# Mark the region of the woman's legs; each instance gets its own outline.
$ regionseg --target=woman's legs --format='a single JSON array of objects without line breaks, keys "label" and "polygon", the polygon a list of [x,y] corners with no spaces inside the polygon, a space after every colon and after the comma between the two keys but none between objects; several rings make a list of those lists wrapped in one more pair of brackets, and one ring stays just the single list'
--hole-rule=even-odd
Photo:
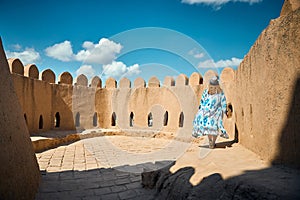
[{"label": "woman's legs", "polygon": [[211,145],[212,141],[212,136],[211,135],[207,135],[208,137],[209,145]]},{"label": "woman's legs", "polygon": [[209,148],[213,149],[214,147],[215,149],[215,142],[217,138],[217,136],[215,135],[208,135],[209,144]]},{"label": "woman's legs", "polygon": [[215,144],[217,137],[217,135],[213,135],[212,138],[213,149],[214,147],[215,149],[216,144]]}]

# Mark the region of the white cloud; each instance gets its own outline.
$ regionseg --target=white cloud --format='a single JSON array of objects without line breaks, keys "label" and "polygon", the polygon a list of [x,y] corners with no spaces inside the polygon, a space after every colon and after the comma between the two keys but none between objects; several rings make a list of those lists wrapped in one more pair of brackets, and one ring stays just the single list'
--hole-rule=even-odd
[{"label": "white cloud", "polygon": [[241,59],[233,57],[234,58],[232,58],[228,60],[220,60],[216,62],[213,60],[212,59],[201,62],[198,64],[198,68],[217,68],[230,67],[237,66],[241,63],[243,59]]},{"label": "white cloud", "polygon": [[[127,67],[123,62],[119,62],[113,61],[112,63],[105,65],[101,66],[103,67],[103,75],[104,79],[110,77],[117,79],[121,78],[123,76],[128,76],[136,74],[138,74],[141,72],[138,64],[135,64]],[[90,80],[95,76],[96,76],[96,71],[93,67],[92,65],[82,65],[76,72],[76,76],[83,74]]]},{"label": "white cloud", "polygon": [[90,63],[103,64],[105,65],[111,63],[116,59],[116,55],[120,52],[122,48],[121,44],[117,43],[106,38],[102,38],[99,42],[95,44],[91,42],[87,41],[83,43],[82,47],[85,49],[80,51],[75,56],[76,60],[85,62],[86,63]]},{"label": "white cloud", "polygon": [[22,48],[23,47],[19,44],[16,44],[12,45],[12,48],[16,51],[20,51]]},{"label": "white cloud", "polygon": [[90,65],[83,65],[76,71],[76,75],[78,76],[82,74],[84,74],[88,79],[89,80],[95,76],[95,72],[94,68]]},{"label": "white cloud", "polygon": [[197,49],[193,49],[189,51],[188,54],[193,56],[194,58],[198,59],[204,57],[204,53],[201,53],[196,50]]},{"label": "white cloud", "polygon": [[127,71],[125,76],[130,76],[135,74],[139,74],[141,71],[138,64],[134,64],[134,65],[127,67]]},{"label": "white cloud", "polygon": [[63,43],[54,44],[54,45],[47,48],[45,50],[47,56],[57,59],[61,61],[71,61],[73,59],[74,55],[72,49],[72,47],[71,42],[66,40],[67,41],[61,42]]},{"label": "white cloud", "polygon": [[192,5],[195,4],[201,4],[213,6],[217,10],[221,8],[221,6],[227,3],[232,2],[238,2],[249,3],[250,5],[254,3],[258,3],[262,1],[263,0],[183,0],[180,2]]},{"label": "white cloud", "polygon": [[[39,60],[40,58],[40,54],[33,48],[26,48],[24,49],[26,50],[17,52],[18,51],[13,52],[9,51],[6,51],[7,58],[19,58],[22,62],[24,65],[29,64],[31,64]],[[21,46],[20,47],[21,49]]]},{"label": "white cloud", "polygon": [[194,57],[199,59],[200,58],[204,57],[204,54],[202,53],[197,53],[199,54],[195,54]]},{"label": "white cloud", "polygon": [[93,43],[89,41],[85,41],[82,46],[83,48],[87,49],[91,49],[95,46],[94,45]]},{"label": "white cloud", "polygon": [[58,60],[67,62],[68,61],[74,61],[74,60],[83,62],[89,64],[108,64],[115,60],[116,59],[116,55],[120,52],[122,48],[121,44],[117,43],[106,38],[101,38],[98,43],[93,44],[95,43],[89,41],[85,41],[82,45],[83,49],[81,50],[76,54],[73,53],[71,42],[67,40],[61,43],[55,44],[45,49],[46,55],[53,58],[58,59]]},{"label": "white cloud", "polygon": [[119,78],[122,76],[129,76],[134,74],[138,74],[141,72],[138,64],[135,64],[131,66],[127,67],[123,62],[119,62],[113,61],[111,64],[103,65],[103,72],[104,76],[108,77]]}]

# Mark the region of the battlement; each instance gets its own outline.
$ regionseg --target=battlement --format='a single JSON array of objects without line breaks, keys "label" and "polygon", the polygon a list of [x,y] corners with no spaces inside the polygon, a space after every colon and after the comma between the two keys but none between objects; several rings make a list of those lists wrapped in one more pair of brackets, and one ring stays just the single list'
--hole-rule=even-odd
[{"label": "battlement", "polygon": [[[82,86],[96,88],[102,88],[102,81],[100,77],[96,76],[89,81],[87,77],[83,74],[81,74],[74,79],[69,72],[64,72],[59,75],[57,80],[54,72],[50,69],[46,69],[39,73],[38,67],[34,64],[29,64],[25,66],[22,63],[18,58],[9,58],[8,62],[11,74],[16,74],[21,76],[39,80],[47,82],[51,84],[62,84],[78,86]],[[125,77],[119,80],[119,84],[114,78],[110,77],[106,79],[105,84],[103,88],[111,89],[118,88],[152,88],[165,86],[166,87],[195,86],[205,84],[205,80],[208,80],[210,76],[214,75],[218,75],[215,71],[209,70],[203,76],[199,73],[196,72],[192,73],[190,77],[184,74],[178,75],[175,81],[174,77],[168,76],[164,78],[163,85],[158,78],[154,76],[149,79],[147,83],[143,78],[139,77],[134,80],[133,85],[129,79]],[[234,75],[234,70],[231,68],[225,68],[220,75],[221,82],[227,82],[233,79]]]},{"label": "battlement", "polygon": [[163,81],[154,76],[149,78],[147,82],[141,77],[136,78],[133,82],[125,77],[118,80],[111,77],[107,78],[104,84],[101,78],[96,76],[89,80],[83,73],[74,78],[70,72],[64,72],[57,76],[51,69],[46,69],[40,72],[38,68],[35,64],[29,64],[24,67],[21,61],[17,58],[9,58],[8,62],[17,95],[20,103],[29,132],[33,134],[50,130],[73,130],[77,128],[83,129],[97,127],[105,128],[138,129],[160,129],[166,131],[173,131],[179,128],[191,128],[193,118],[198,107],[202,92],[207,86],[208,80],[214,75],[219,75],[221,85],[230,101],[233,99],[230,94],[235,76],[235,71],[231,68],[225,68],[220,75],[217,72],[209,69],[203,76],[197,72],[192,73],[189,78],[186,74],[180,74],[176,77],[172,76],[166,76]]}]

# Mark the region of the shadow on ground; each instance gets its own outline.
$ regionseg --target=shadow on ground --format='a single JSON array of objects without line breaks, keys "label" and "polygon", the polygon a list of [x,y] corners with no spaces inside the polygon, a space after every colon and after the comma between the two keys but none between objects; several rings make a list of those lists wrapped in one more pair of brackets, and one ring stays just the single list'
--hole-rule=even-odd
[{"label": "shadow on ground", "polygon": [[220,174],[213,174],[205,178],[197,185],[193,186],[189,181],[195,170],[191,167],[182,168],[172,174],[169,170],[174,165],[174,161],[162,161],[155,164],[163,164],[165,167],[155,171],[148,171],[145,169],[143,173],[135,173],[123,170],[129,167],[134,168],[140,166],[121,166],[117,168],[105,168],[83,171],[75,171],[49,172],[41,171],[42,177],[40,188],[38,193],[35,199],[83,199],[107,199],[111,200],[118,199],[156,200],[171,199],[191,199],[263,199],[300,199],[300,176],[299,172],[293,169],[282,167],[272,167],[261,170],[247,171],[243,174],[224,180]]},{"label": "shadow on ground", "polygon": [[168,199],[172,200],[179,199],[190,199],[188,200],[197,199],[226,199],[224,200],[231,199],[300,199],[300,192],[299,188],[300,182],[300,176],[298,172],[292,169],[275,167],[271,167],[263,170],[247,171],[244,174],[224,180],[220,174],[213,174],[203,179],[198,185],[194,186],[189,182],[190,177],[194,174],[194,169],[190,167],[186,167],[179,170],[173,174],[169,173],[167,170],[158,172],[154,172],[157,176],[155,184],[146,184],[146,187],[150,188],[154,185],[155,194],[153,199]]},{"label": "shadow on ground", "polygon": [[148,189],[144,189],[141,184],[141,175],[132,173],[121,172],[117,170],[113,169],[97,169],[85,171],[69,171],[49,173],[47,172],[41,172],[42,176],[41,184],[38,192],[36,196],[36,200],[43,199],[55,199],[60,200],[70,199],[74,200],[81,199],[111,199],[146,199],[149,197],[153,196],[154,192]]},{"label": "shadow on ground", "polygon": [[148,189],[143,187],[141,175],[140,171],[146,171],[149,169],[153,169],[162,167],[169,169],[174,163],[174,161],[160,161],[162,162],[148,163],[144,163],[132,166],[126,165],[113,168],[104,168],[82,171],[73,171],[51,172],[41,171],[42,178],[40,187],[36,197],[37,200],[46,200],[51,199],[63,200],[68,199],[75,200],[79,199],[83,200],[88,199],[88,200],[95,199],[106,199],[110,200],[119,199],[138,199],[136,200],[145,199],[154,199],[155,190]]}]

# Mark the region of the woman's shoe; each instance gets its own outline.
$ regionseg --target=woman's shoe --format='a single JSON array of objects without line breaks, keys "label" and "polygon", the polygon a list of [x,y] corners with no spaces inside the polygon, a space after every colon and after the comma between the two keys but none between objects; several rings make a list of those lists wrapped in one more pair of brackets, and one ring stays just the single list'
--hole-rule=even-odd
[{"label": "woman's shoe", "polygon": [[221,134],[220,136],[226,139],[230,139],[229,138],[228,134]]},{"label": "woman's shoe", "polygon": [[216,146],[216,145],[213,141],[209,141],[209,147],[210,149],[214,149]]}]

